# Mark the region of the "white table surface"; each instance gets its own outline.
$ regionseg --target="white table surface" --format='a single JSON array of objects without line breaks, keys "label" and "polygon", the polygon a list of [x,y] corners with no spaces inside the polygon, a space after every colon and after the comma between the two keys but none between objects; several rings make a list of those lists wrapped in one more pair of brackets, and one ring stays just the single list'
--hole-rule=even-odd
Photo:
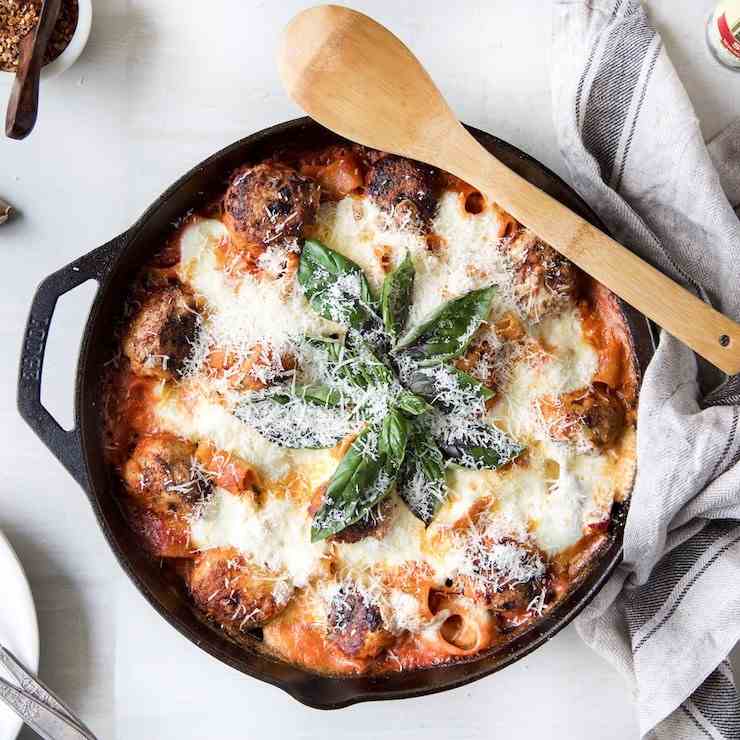
[{"label": "white table surface", "polygon": [[[168,626],[132,587],[111,555],[82,492],[21,421],[15,409],[16,364],[27,309],[36,284],[45,275],[124,230],[164,188],[196,162],[245,134],[299,114],[280,89],[273,60],[278,31],[295,11],[311,2],[251,0],[95,0],[92,38],[81,60],[66,75],[43,86],[40,121],[30,140],[20,143],[0,139],[0,196],[16,204],[22,216],[0,228],[2,270],[0,348],[0,523],[27,568],[40,615],[43,678],[75,705],[101,738],[374,738],[475,738],[517,731],[519,737],[624,738],[637,736],[630,690],[603,660],[582,646],[572,626],[526,660],[473,685],[429,698],[365,705],[329,714],[304,708],[278,690],[245,677],[209,658]],[[443,4],[419,0],[358,0],[355,4],[396,30],[422,58],[463,120],[499,134],[565,175],[552,128],[549,82],[550,3],[542,0],[466,0]],[[702,22],[713,0],[648,0],[648,6],[695,105],[707,138],[740,114],[740,77],[721,69],[705,52]],[[71,421],[72,378],[81,324],[92,291],[89,285],[60,302],[47,357],[44,398],[59,419]]]}]

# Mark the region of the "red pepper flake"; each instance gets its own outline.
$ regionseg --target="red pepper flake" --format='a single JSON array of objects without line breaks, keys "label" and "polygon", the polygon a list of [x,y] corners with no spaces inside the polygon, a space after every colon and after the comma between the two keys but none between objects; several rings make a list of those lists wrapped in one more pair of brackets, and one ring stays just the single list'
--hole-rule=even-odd
[{"label": "red pepper flake", "polygon": [[[21,41],[38,23],[41,7],[41,0],[0,0],[0,70],[14,72],[18,67]],[[44,55],[44,66],[59,56],[68,45],[74,34],[78,20],[78,0],[63,0],[59,16]]]}]

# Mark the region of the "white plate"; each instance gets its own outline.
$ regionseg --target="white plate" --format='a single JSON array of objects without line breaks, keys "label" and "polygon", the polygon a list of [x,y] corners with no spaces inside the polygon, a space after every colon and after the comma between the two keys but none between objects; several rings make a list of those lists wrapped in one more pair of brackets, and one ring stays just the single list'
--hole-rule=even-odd
[{"label": "white plate", "polygon": [[[13,652],[24,665],[35,673],[38,669],[39,661],[39,638],[37,617],[30,589],[21,564],[6,538],[0,530],[0,587],[2,594],[0,601],[0,642]],[[21,720],[0,701],[0,740],[15,740],[22,726]]]}]

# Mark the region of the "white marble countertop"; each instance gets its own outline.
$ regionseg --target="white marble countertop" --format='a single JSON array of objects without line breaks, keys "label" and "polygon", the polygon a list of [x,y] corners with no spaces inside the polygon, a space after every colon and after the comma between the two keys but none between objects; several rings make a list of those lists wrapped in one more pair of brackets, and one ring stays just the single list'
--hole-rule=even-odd
[{"label": "white marble countertop", "polygon": [[[581,644],[570,627],[527,659],[474,685],[431,697],[361,706],[330,714],[304,708],[278,690],[245,677],[209,658],[168,626],[131,586],[109,551],[82,492],[21,421],[15,409],[16,361],[31,295],[41,277],[127,228],[161,190],[205,156],[247,133],[298,114],[278,84],[273,58],[278,30],[304,1],[220,0],[199,3],[176,0],[95,0],[92,38],[81,60],[66,75],[43,86],[39,127],[25,143],[0,140],[0,196],[16,204],[21,216],[0,229],[0,252],[4,276],[0,300],[0,420],[0,527],[14,544],[29,574],[40,618],[43,678],[77,707],[101,739],[232,738],[474,738],[516,731],[519,737],[624,738],[637,736],[630,691],[608,665]],[[443,4],[417,0],[359,0],[354,4],[395,29],[423,59],[462,119],[502,136],[565,175],[552,128],[549,87],[550,3],[539,0],[465,0]],[[713,0],[647,0],[649,8],[694,103],[707,138],[740,114],[740,78],[716,65],[705,49],[702,24]],[[61,301],[49,345],[43,399],[58,418],[71,424],[72,378],[82,319],[93,290],[86,285]]]}]

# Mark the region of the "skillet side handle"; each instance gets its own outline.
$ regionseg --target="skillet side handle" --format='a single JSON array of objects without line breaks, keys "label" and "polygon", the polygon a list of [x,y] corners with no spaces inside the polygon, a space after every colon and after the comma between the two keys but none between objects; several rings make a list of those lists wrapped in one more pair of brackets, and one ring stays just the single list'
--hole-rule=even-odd
[{"label": "skillet side handle", "polygon": [[21,416],[72,476],[85,490],[89,489],[78,428],[65,431],[41,403],[41,388],[46,344],[57,301],[63,295],[90,279],[96,280],[100,284],[107,274],[114,257],[126,244],[129,233],[124,233],[45,278],[38,287],[33,299],[22,346],[18,381],[17,404]]}]

